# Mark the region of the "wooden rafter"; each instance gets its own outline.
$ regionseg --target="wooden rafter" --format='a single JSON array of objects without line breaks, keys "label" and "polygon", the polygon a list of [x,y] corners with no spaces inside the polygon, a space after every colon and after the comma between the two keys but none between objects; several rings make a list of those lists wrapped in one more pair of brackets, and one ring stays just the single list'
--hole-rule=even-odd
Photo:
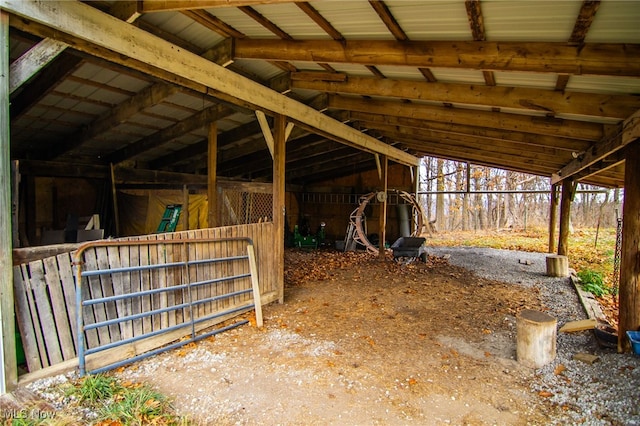
[{"label": "wooden rafter", "polygon": [[210,123],[235,113],[232,109],[219,105],[211,107],[207,108],[196,114],[167,128],[139,140],[119,150],[115,151],[107,156],[107,162],[116,164],[133,158],[136,156],[155,148],[174,139],[192,131],[202,128]]},{"label": "wooden rafter", "polygon": [[557,119],[546,119],[542,117],[532,117],[515,114],[468,110],[457,108],[445,108],[427,105],[422,105],[387,101],[355,99],[331,95],[329,99],[329,108],[334,108],[353,111],[367,112],[394,116],[488,127],[500,129],[580,139],[591,141],[601,139],[603,132],[602,125],[594,123],[572,121]]},{"label": "wooden rafter", "polygon": [[583,2],[580,11],[569,40],[570,43],[583,43],[593,21],[600,4],[601,0],[583,0]]},{"label": "wooden rafter", "polygon": [[[419,160],[413,156],[367,136],[314,110],[212,63],[188,52],[179,52],[170,44],[147,33],[82,3],[77,2],[47,3],[34,3],[8,0],[2,3],[3,9],[27,19],[34,20],[72,38],[75,48],[97,55],[104,54],[119,63],[125,62],[135,68],[144,66],[151,75],[169,78],[169,73],[192,88],[198,85],[213,95],[222,97],[240,105],[251,104],[254,109],[262,109],[275,114],[287,114],[295,123],[346,144],[350,144],[366,151],[387,154],[392,160],[414,166]],[[65,26],[64,22],[76,22],[73,28]],[[28,27],[31,33],[39,29],[37,25]],[[111,31],[95,31],[99,28],[110,28]],[[128,58],[133,52],[136,58]]]},{"label": "wooden rafter", "polygon": [[581,140],[524,132],[520,131],[489,128],[486,124],[482,126],[474,126],[465,124],[400,117],[362,112],[350,112],[349,116],[352,121],[363,123],[365,127],[370,126],[374,128],[380,125],[408,128],[432,130],[447,133],[452,135],[473,136],[481,143],[488,144],[494,141],[507,141],[521,147],[524,153],[528,147],[551,147],[568,153],[581,151],[589,147],[590,142]]},{"label": "wooden rafter", "polygon": [[373,78],[350,76],[347,80],[346,75],[328,75],[312,73],[293,73],[291,77],[291,88],[314,90],[330,93],[341,93],[443,102],[511,108],[526,111],[535,111],[556,114],[569,114],[602,118],[623,119],[640,109],[640,97],[628,95],[610,95],[574,92],[562,92],[518,87],[498,86],[484,86],[453,83],[429,83],[417,81],[387,79],[383,81]]},{"label": "wooden rafter", "polygon": [[204,10],[184,10],[182,13],[205,27],[225,37],[233,37],[237,39],[246,38],[245,34],[241,32]]},{"label": "wooden rafter", "polygon": [[343,35],[312,6],[307,2],[295,2],[296,6],[302,10],[305,13],[321,28],[335,40],[339,41],[344,40]]},{"label": "wooden rafter", "polygon": [[608,157],[629,144],[637,141],[640,137],[640,110],[639,110],[622,123],[611,130],[600,140],[585,151],[576,153],[576,158],[571,162],[556,172],[552,178],[552,184],[572,177],[583,170]]},{"label": "wooden rafter", "polygon": [[409,39],[404,31],[393,16],[386,4],[381,0],[369,0],[370,4],[376,12],[386,26],[398,41],[405,41],[409,40]]}]

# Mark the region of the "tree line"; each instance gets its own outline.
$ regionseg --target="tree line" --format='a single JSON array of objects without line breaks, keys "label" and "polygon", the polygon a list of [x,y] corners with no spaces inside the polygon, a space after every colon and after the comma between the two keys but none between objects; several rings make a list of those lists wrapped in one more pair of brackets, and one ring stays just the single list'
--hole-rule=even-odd
[{"label": "tree line", "polygon": [[[547,227],[549,222],[551,183],[549,178],[506,170],[431,157],[426,157],[421,160],[418,190],[418,199],[435,230],[480,230],[521,229]],[[622,190],[598,187],[593,185],[579,184],[572,206],[571,225],[578,227],[615,227],[621,211]]]}]

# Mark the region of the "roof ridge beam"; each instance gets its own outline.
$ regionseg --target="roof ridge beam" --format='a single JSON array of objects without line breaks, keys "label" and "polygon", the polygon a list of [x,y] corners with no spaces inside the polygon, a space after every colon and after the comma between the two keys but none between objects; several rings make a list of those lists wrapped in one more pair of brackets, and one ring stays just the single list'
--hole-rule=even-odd
[{"label": "roof ridge beam", "polygon": [[359,40],[336,41],[328,40],[266,40],[242,39],[235,42],[235,58],[332,63],[349,63],[367,65],[408,66],[422,68],[445,68],[552,73],[579,75],[640,76],[640,44],[610,43],[586,43],[579,46],[558,42],[499,42],[477,41],[415,41]]}]

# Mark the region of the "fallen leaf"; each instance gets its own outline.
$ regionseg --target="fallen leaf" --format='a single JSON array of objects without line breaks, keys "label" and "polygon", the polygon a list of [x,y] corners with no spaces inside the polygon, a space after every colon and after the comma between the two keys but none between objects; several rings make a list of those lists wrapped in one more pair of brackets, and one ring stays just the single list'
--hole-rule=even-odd
[{"label": "fallen leaf", "polygon": [[541,391],[537,394],[541,397],[547,398],[553,396],[554,394],[548,391]]},{"label": "fallen leaf", "polygon": [[566,369],[566,368],[563,364],[559,364],[554,370],[554,374],[557,375],[559,375],[563,373]]}]

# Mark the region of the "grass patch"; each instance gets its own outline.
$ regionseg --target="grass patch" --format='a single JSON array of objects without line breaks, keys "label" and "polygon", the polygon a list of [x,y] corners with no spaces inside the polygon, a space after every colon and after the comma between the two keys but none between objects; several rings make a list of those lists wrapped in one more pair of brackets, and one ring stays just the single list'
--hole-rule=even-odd
[{"label": "grass patch", "polygon": [[50,412],[39,411],[38,407],[26,408],[0,424],[16,426],[54,426],[83,425],[106,426],[135,426],[148,425],[171,426],[187,426],[193,424],[187,419],[176,415],[170,402],[165,396],[146,385],[119,380],[113,376],[106,374],[88,376],[51,387],[46,392],[51,395],[55,395],[54,400],[63,401],[63,409]]}]

